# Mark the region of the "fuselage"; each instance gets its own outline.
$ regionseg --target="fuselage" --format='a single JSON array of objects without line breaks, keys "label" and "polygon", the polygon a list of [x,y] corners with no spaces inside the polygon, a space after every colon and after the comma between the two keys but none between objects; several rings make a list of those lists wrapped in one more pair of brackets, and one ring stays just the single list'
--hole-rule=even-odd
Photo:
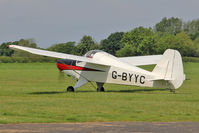
[{"label": "fuselage", "polygon": [[111,64],[111,66],[99,65],[74,60],[62,59],[57,61],[57,67],[58,67],[60,71],[62,71],[68,75],[72,76],[78,79],[81,75],[89,81],[93,81],[96,82],[105,83],[122,84],[126,85],[147,86],[152,87],[156,86],[158,87],[165,88],[166,84],[161,82],[155,82],[148,79],[153,79],[156,75],[153,74],[153,73],[132,65],[125,63],[121,61],[116,57],[107,53],[106,52],[93,50],[94,51],[89,51],[85,56],[88,58],[93,58],[94,60]]},{"label": "fuselage", "polygon": [[[86,53],[84,57],[61,53],[38,49],[25,47],[16,45],[9,45],[8,47],[10,48],[23,50],[34,54],[51,57],[58,58],[62,59],[57,62],[57,67],[62,71],[68,75],[70,75],[78,79],[77,83],[74,87],[70,86],[67,89],[67,91],[73,91],[77,88],[89,82],[89,81],[93,81],[97,83],[97,90],[104,91],[103,84],[108,83],[128,85],[144,86],[160,88],[169,88],[172,90],[179,88],[182,84],[185,79],[185,77],[182,60],[181,54],[177,50],[167,49],[160,58],[160,55],[156,55],[135,57],[128,57],[118,58],[105,52],[98,50],[93,50]],[[141,69],[135,65],[149,65],[151,64],[156,64],[156,65],[152,72]]]}]

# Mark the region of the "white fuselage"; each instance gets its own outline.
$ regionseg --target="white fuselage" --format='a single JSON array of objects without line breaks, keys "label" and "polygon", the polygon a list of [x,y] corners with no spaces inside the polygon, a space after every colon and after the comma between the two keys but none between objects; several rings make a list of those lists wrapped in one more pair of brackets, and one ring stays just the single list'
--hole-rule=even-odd
[{"label": "white fuselage", "polygon": [[121,61],[116,57],[104,52],[97,52],[92,58],[97,61],[102,61],[106,63],[111,63],[111,66],[98,65],[90,63],[80,62],[76,62],[76,66],[78,67],[91,69],[93,69],[88,71],[86,70],[72,70],[74,69],[66,70],[62,70],[68,75],[70,75],[78,79],[81,75],[89,81],[92,81],[102,83],[110,83],[117,84],[130,85],[143,86],[154,87],[165,88],[166,86],[166,82],[160,81],[155,81],[149,80],[154,78],[158,75],[154,75],[153,73],[129,64],[125,63]]},{"label": "white fuselage", "polygon": [[[70,86],[67,90],[70,91],[75,89],[89,82],[89,81],[93,81],[97,83],[98,89],[99,91],[104,90],[103,85],[104,83],[108,83],[128,85],[144,86],[160,88],[168,88],[172,90],[179,88],[183,84],[185,77],[181,54],[177,50],[167,49],[160,58],[160,55],[156,55],[135,57],[128,57],[118,58],[100,50],[92,50],[87,52],[84,56],[85,57],[68,54],[55,52],[44,50],[32,48],[25,47],[16,45],[8,45],[9,48],[24,50],[33,54],[57,58],[61,59],[57,61],[57,66],[59,70],[64,72],[68,75],[70,75],[78,79],[78,80],[74,88]],[[152,64],[156,64],[156,65],[152,72],[136,67],[136,65],[149,65]],[[159,60],[157,63],[157,58]]]}]

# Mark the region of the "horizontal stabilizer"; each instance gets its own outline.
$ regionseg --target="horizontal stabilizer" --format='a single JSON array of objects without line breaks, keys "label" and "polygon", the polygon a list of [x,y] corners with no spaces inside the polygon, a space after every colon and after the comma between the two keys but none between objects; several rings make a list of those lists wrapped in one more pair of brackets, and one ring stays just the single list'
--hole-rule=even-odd
[{"label": "horizontal stabilizer", "polygon": [[163,56],[161,55],[150,55],[146,56],[140,56],[126,57],[120,57],[119,60],[123,62],[127,63],[134,66],[151,65],[156,64],[161,60],[159,59]]},{"label": "horizontal stabilizer", "polygon": [[150,79],[146,79],[149,81],[155,81],[166,80],[170,81],[168,80],[175,80],[171,78],[166,79],[164,78],[152,78]]}]

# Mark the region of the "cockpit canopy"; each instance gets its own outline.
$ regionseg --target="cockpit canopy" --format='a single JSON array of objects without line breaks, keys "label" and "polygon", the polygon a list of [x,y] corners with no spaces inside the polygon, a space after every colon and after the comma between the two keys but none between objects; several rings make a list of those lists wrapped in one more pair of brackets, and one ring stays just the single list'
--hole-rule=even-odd
[{"label": "cockpit canopy", "polygon": [[94,55],[99,52],[104,52],[101,50],[90,50],[92,51],[88,51],[84,56],[88,58],[93,58]]}]

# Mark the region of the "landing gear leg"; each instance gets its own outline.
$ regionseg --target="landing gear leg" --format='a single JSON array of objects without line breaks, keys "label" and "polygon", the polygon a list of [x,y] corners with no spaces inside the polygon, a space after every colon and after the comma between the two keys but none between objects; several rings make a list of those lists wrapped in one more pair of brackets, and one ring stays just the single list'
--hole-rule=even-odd
[{"label": "landing gear leg", "polygon": [[175,94],[175,89],[173,85],[172,87],[172,85],[168,80],[167,82],[167,86],[169,86],[168,89],[169,89],[171,93]]},{"label": "landing gear leg", "polygon": [[67,87],[67,92],[74,92],[74,88],[72,86],[68,86],[70,87]]},{"label": "landing gear leg", "polygon": [[88,83],[88,79],[87,81],[84,77],[80,77],[77,82],[75,86],[73,87],[71,86],[67,87],[67,92],[73,92],[78,88],[82,86],[87,83]]},{"label": "landing gear leg", "polygon": [[103,88],[104,83],[102,83],[96,82],[98,88],[97,89],[98,92],[104,92],[104,86]]},{"label": "landing gear leg", "polygon": [[170,87],[170,92],[175,94],[175,89],[171,89]]},{"label": "landing gear leg", "polygon": [[97,88],[97,91],[100,92],[104,92],[104,87],[100,87],[102,88]]}]

